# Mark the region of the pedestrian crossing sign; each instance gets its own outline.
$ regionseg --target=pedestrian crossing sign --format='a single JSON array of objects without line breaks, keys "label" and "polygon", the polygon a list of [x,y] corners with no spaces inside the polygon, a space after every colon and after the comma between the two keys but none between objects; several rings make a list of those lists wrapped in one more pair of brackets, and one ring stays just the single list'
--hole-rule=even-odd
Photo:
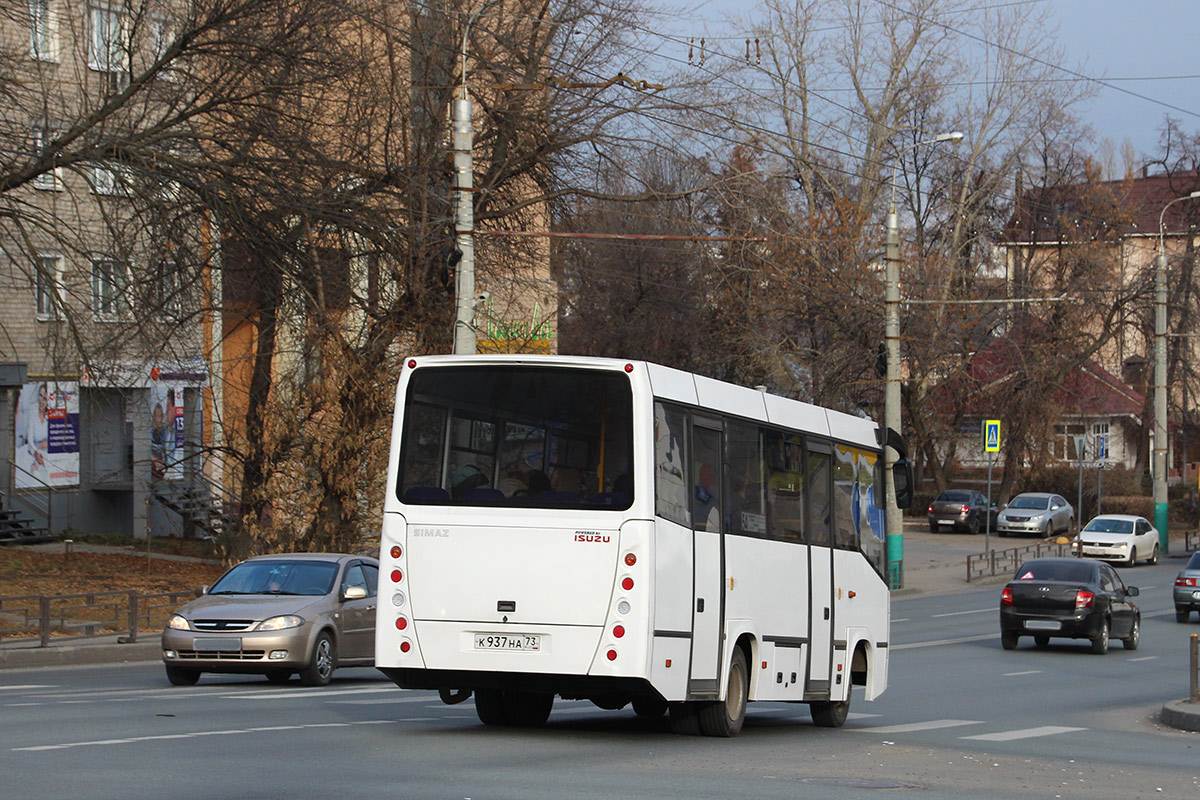
[{"label": "pedestrian crossing sign", "polygon": [[985,420],[983,426],[983,435],[984,451],[990,453],[1000,451],[1000,432],[1001,420]]}]

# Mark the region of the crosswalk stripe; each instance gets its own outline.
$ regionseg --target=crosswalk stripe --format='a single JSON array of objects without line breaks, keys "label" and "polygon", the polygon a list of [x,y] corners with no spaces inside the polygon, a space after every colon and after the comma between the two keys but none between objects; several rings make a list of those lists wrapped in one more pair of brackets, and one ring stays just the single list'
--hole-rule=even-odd
[{"label": "crosswalk stripe", "polygon": [[1039,727],[971,736],[959,737],[963,739],[985,741],[1002,742],[1053,735],[1086,730],[1085,728],[1058,726],[1043,726]]}]

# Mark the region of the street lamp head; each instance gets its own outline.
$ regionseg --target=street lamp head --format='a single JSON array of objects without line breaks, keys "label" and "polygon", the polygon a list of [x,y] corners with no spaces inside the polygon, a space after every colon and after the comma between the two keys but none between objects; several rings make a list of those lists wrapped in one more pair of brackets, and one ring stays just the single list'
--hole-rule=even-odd
[{"label": "street lamp head", "polygon": [[960,142],[965,138],[965,134],[961,131],[952,131],[954,132],[942,133],[937,135],[934,140],[936,142],[950,142],[956,144]]}]

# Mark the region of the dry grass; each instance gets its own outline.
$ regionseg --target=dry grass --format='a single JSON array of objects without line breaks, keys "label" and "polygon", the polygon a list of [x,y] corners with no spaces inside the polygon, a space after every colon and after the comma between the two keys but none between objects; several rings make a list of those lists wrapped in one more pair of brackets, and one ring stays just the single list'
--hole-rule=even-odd
[{"label": "dry grass", "polygon": [[102,554],[76,551],[67,556],[61,549],[51,552],[15,547],[0,548],[0,597],[33,595],[52,596],[108,591],[135,591],[141,594],[191,590],[202,584],[210,584],[225,571],[221,566],[192,562],[181,562],[159,557],[147,558],[146,554],[131,550],[129,554]]}]

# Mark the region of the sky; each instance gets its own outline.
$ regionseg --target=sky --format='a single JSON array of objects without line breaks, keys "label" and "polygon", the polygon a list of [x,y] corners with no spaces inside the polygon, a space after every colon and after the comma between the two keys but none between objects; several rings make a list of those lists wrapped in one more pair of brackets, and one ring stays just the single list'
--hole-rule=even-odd
[{"label": "sky", "polygon": [[[977,0],[981,6],[1026,5],[1045,8],[1059,27],[1057,39],[1064,52],[1064,65],[1071,71],[1098,81],[1096,95],[1076,110],[1092,128],[1097,141],[1108,138],[1118,153],[1127,138],[1140,155],[1157,152],[1164,115],[1168,114],[1180,121],[1185,132],[1200,133],[1200,50],[1195,43],[1200,34],[1200,0]],[[724,31],[721,21],[731,15],[745,15],[756,3],[751,0],[692,0],[689,29],[680,34]],[[668,0],[661,0],[662,5],[676,5]]]}]

